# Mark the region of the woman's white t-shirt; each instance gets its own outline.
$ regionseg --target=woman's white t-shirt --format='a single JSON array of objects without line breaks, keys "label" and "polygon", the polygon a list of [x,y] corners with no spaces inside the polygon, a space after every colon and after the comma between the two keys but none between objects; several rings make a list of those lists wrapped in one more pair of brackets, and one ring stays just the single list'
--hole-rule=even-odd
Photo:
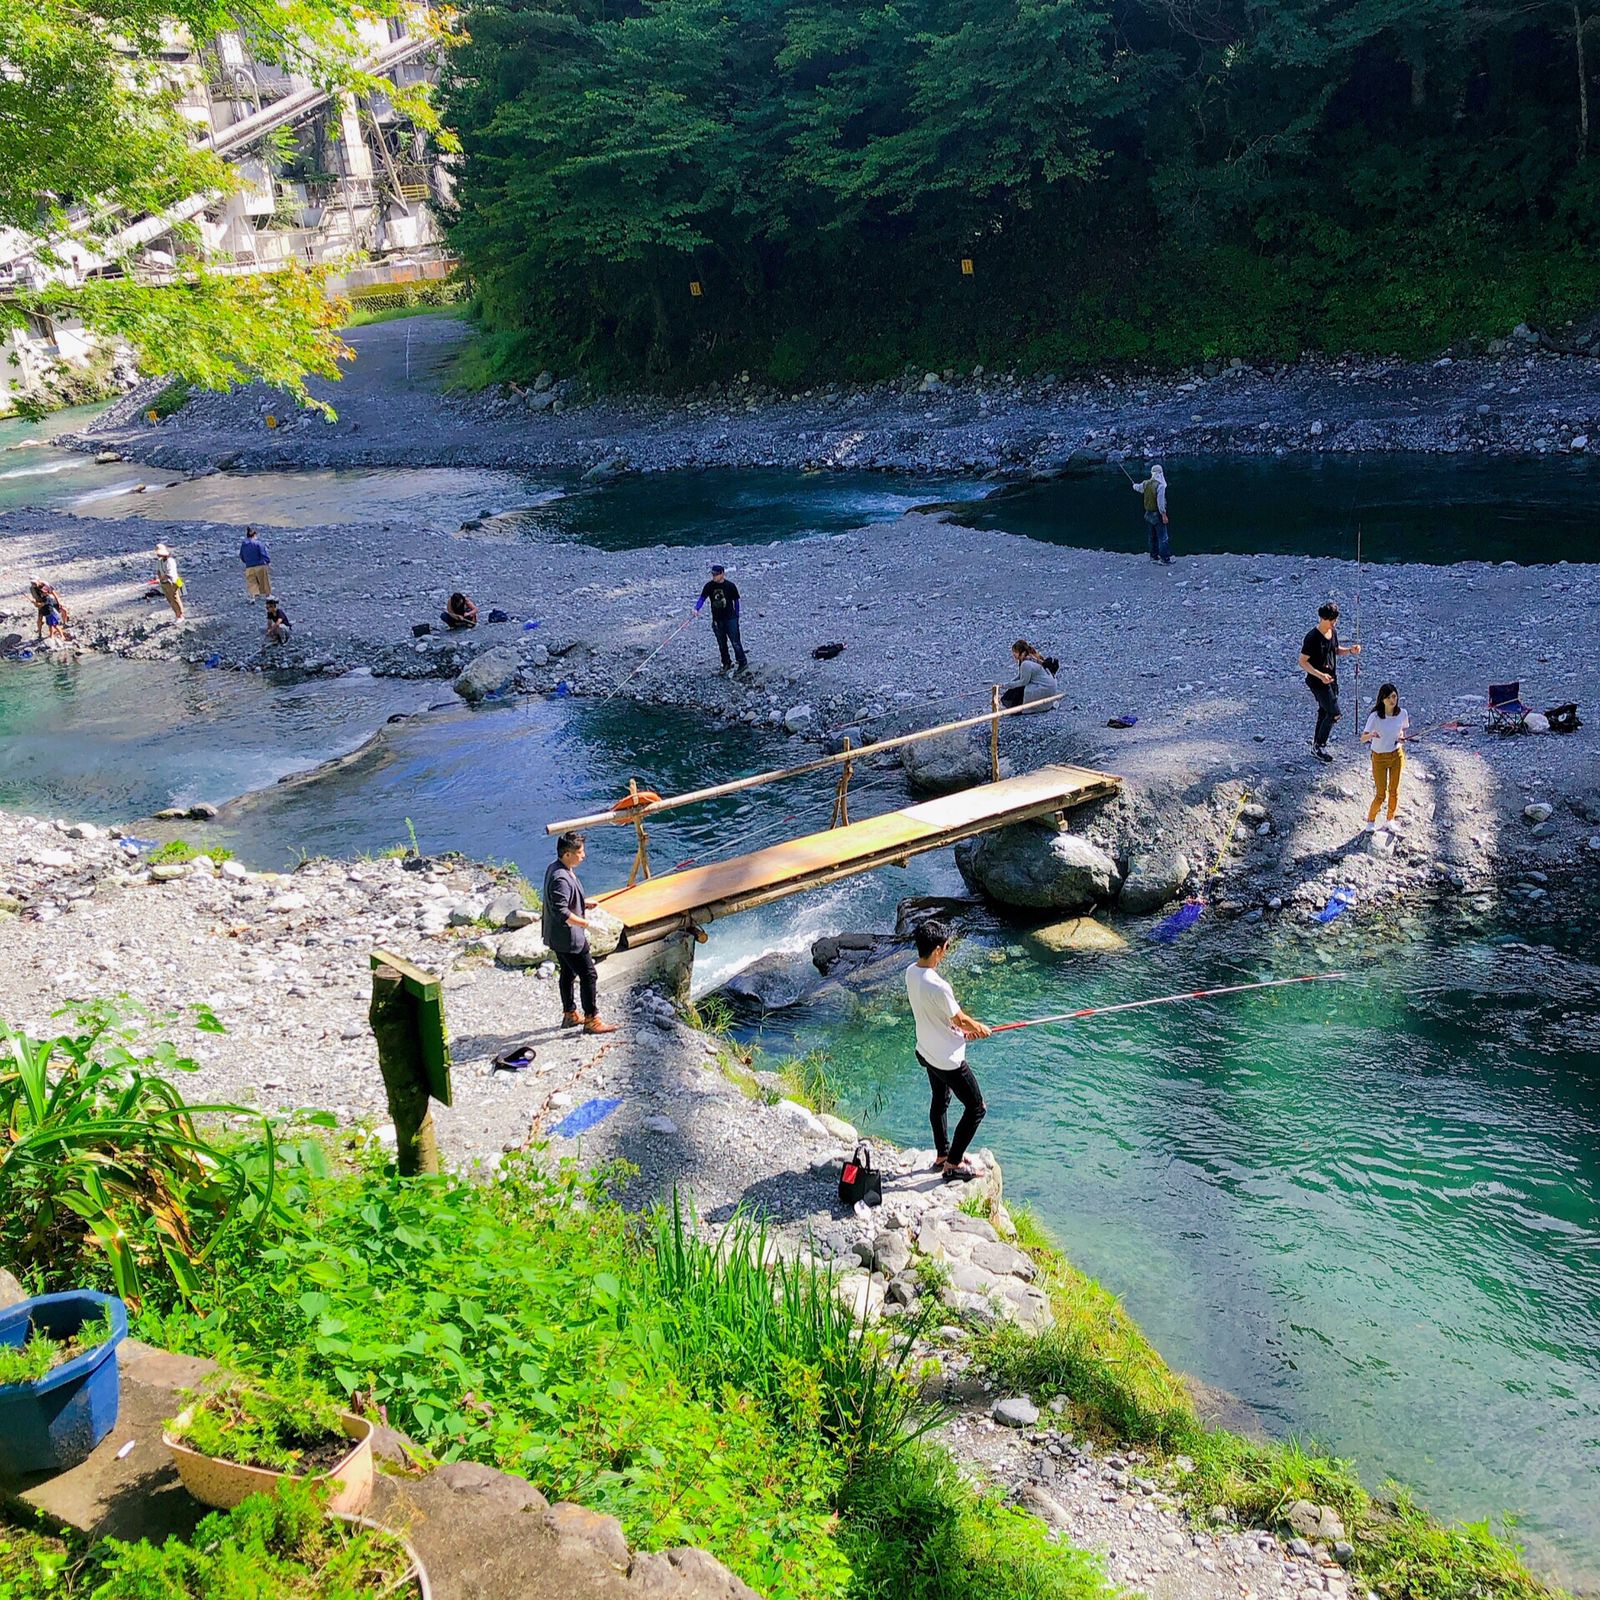
[{"label": "woman's white t-shirt", "polygon": [[966,1040],[951,1024],[959,1009],[952,987],[933,969],[914,964],[905,971],[906,987],[916,1025],[916,1049],[927,1063],[936,1069],[954,1071],[965,1063]]},{"label": "woman's white t-shirt", "polygon": [[1409,713],[1402,709],[1392,716],[1384,716],[1375,711],[1368,715],[1364,731],[1375,735],[1370,744],[1373,753],[1392,753],[1398,748],[1400,737],[1409,727]]}]

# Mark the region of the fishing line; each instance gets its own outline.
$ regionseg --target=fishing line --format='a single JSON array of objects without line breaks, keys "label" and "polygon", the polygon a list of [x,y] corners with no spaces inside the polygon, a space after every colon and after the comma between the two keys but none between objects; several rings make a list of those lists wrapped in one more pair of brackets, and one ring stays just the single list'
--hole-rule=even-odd
[{"label": "fishing line", "polygon": [[696,613],[691,613],[685,620],[677,625],[657,647],[623,678],[602,698],[601,705],[606,704],[635,676],[653,661],[677,636],[695,621]]},{"label": "fishing line", "polygon": [[1351,975],[1343,970],[1175,993],[1163,996],[1105,1006],[1092,1007],[1036,1018],[1000,1024],[989,1029],[991,1034],[1078,1020],[1090,1017],[1197,999],[1210,998],[1256,990],[1346,979]]},{"label": "fishing line", "polygon": [[1219,837],[1210,869],[1202,874],[1199,893],[1187,900],[1178,910],[1167,917],[1150,932],[1149,937],[1159,942],[1169,942],[1181,932],[1198,921],[1207,902],[1206,896],[1210,881],[1221,873],[1224,855],[1232,841],[1245,807],[1251,797],[1248,790],[1242,792],[1224,833]]}]

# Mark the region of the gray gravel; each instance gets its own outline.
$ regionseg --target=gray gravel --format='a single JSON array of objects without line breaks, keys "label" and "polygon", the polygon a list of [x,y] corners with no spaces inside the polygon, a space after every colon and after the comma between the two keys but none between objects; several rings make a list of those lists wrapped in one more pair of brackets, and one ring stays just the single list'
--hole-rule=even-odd
[{"label": "gray gravel", "polygon": [[1285,449],[1555,452],[1600,438],[1600,360],[1519,346],[1501,356],[1424,363],[1318,359],[1259,371],[1216,362],[1191,372],[1134,378],[1015,379],[999,373],[939,375],[937,388],[923,393],[926,374],[860,389],[834,385],[783,396],[742,381],[688,398],[637,398],[577,404],[564,383],[542,393],[444,394],[439,389],[468,328],[453,318],[423,317],[372,325],[349,336],[358,357],[339,384],[311,383],[340,413],[333,425],[258,387],[197,398],[154,428],[143,419],[152,386],[120,403],[81,443],[122,449],[162,467],[398,464],[587,469],[620,456],[640,471],[700,466],[852,467],[1015,472],[1050,470],[1079,450],[1264,453]]},{"label": "gray gravel", "polygon": [[[759,728],[793,727],[797,760],[839,727],[871,737],[982,709],[990,682],[1010,676],[1009,642],[1021,631],[1062,658],[1066,701],[1051,713],[1009,721],[1001,741],[1015,766],[1062,759],[1123,774],[1131,795],[1087,826],[1122,862],[1181,851],[1195,870],[1212,855],[1241,786],[1263,807],[1241,829],[1224,895],[1242,914],[1316,910],[1335,887],[1355,887],[1364,898],[1520,892],[1526,872],[1600,868],[1600,769],[1592,750],[1600,677],[1587,642],[1600,624],[1600,567],[1388,566],[1365,573],[1363,696],[1392,676],[1420,734],[1407,766],[1397,844],[1360,836],[1371,781],[1354,745],[1353,669],[1344,663],[1347,712],[1330,769],[1309,756],[1313,704],[1295,664],[1301,638],[1324,597],[1353,601],[1356,568],[1345,560],[1203,555],[1160,569],[1141,557],[1063,548],[915,514],[849,534],[752,549],[605,551],[353,526],[280,531],[273,539],[275,576],[298,628],[289,649],[265,657],[238,571],[235,528],[15,513],[5,524],[12,562],[0,606],[25,619],[24,572],[44,564],[71,603],[79,636],[90,648],[251,668],[277,663],[314,671],[449,677],[491,648],[520,663],[506,690],[612,692]],[[710,559],[725,559],[743,592],[751,678],[722,679],[703,619],[634,673],[688,611]],[[1574,736],[1487,736],[1481,718],[1485,685],[1517,676],[1535,705],[1579,701],[1592,723]],[[188,576],[189,623],[177,628],[135,593],[157,534],[174,546]],[[413,640],[410,628],[456,586],[514,619],[457,638]],[[814,661],[811,648],[830,639],[847,646],[835,660]],[[1132,712],[1134,728],[1111,731],[1106,719]],[[1553,812],[1535,824],[1525,808],[1543,803]],[[1460,735],[1432,726],[1454,718],[1468,725]]]}]

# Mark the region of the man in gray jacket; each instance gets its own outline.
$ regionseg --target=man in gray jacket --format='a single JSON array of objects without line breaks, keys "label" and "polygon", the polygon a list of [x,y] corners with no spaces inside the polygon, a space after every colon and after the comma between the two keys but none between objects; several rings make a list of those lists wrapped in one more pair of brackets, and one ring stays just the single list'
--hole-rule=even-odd
[{"label": "man in gray jacket", "polygon": [[[542,886],[541,935],[557,960],[563,1027],[581,1027],[587,1034],[607,1034],[618,1029],[601,1021],[598,1013],[596,965],[588,944],[586,901],[576,870],[586,855],[584,834],[568,831],[557,838],[557,858],[547,868]],[[577,1008],[580,992],[583,1010]]]}]

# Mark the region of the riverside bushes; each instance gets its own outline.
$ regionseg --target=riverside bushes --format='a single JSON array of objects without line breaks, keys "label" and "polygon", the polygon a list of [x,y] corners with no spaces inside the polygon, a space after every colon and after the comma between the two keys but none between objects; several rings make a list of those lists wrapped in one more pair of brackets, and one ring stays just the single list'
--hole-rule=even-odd
[{"label": "riverside bushes", "polygon": [[1036,1336],[1002,1323],[976,1340],[975,1355],[999,1387],[1041,1399],[1065,1395],[1080,1426],[1102,1439],[1152,1448],[1173,1468],[1176,1489],[1195,1512],[1206,1517],[1221,1508],[1247,1526],[1275,1527],[1288,1534],[1286,1512],[1298,1500],[1332,1507],[1344,1522],[1352,1544],[1351,1568],[1384,1600],[1550,1600],[1553,1592],[1523,1566],[1518,1548],[1485,1523],[1443,1526],[1418,1507],[1406,1490],[1390,1485],[1387,1498],[1370,1497],[1351,1463],[1327,1456],[1299,1441],[1254,1440],[1201,1424],[1180,1378],[1163,1361],[1112,1295],[1067,1263],[1032,1217],[1017,1213],[1018,1241],[1040,1266],[1039,1284],[1050,1294],[1056,1326]]},{"label": "riverside bushes", "polygon": [[897,376],[915,368],[1293,358],[1303,349],[1425,355],[1458,341],[1590,314],[1600,282],[1600,176],[1589,152],[1594,16],[1587,3],[1486,7],[1469,0],[1415,0],[1402,11],[1360,0],[1281,0],[1263,7],[1221,0],[1205,12],[1142,0],[901,0],[900,4],[670,0],[472,0],[465,42],[445,62],[444,117],[463,142],[450,235],[474,281],[489,339],[478,377],[528,377],[545,367],[667,387],[746,372],[782,386]]},{"label": "riverside bushes", "polygon": [[[619,1518],[635,1543],[652,1549],[690,1542],[709,1549],[770,1600],[822,1600],[896,1592],[949,1598],[1017,1592],[1038,1600],[1100,1600],[1102,1583],[1087,1557],[1038,1539],[1021,1560],[1016,1516],[981,1501],[913,1439],[936,1420],[906,1362],[905,1339],[860,1329],[824,1286],[796,1266],[762,1269],[767,1244],[758,1229],[737,1229],[714,1251],[673,1214],[646,1228],[611,1203],[599,1181],[545,1176],[516,1156],[490,1181],[400,1179],[373,1166],[336,1173],[317,1142],[286,1140],[279,1150],[282,1211],[300,1220],[220,1262],[211,1288],[194,1304],[146,1314],[141,1334],[168,1345],[218,1357],[237,1370],[297,1369],[376,1410],[440,1457],[477,1459],[526,1476],[551,1498],[570,1498]],[[935,1540],[909,1537],[935,1507],[952,1526]],[[884,1587],[891,1569],[906,1588]]]}]

